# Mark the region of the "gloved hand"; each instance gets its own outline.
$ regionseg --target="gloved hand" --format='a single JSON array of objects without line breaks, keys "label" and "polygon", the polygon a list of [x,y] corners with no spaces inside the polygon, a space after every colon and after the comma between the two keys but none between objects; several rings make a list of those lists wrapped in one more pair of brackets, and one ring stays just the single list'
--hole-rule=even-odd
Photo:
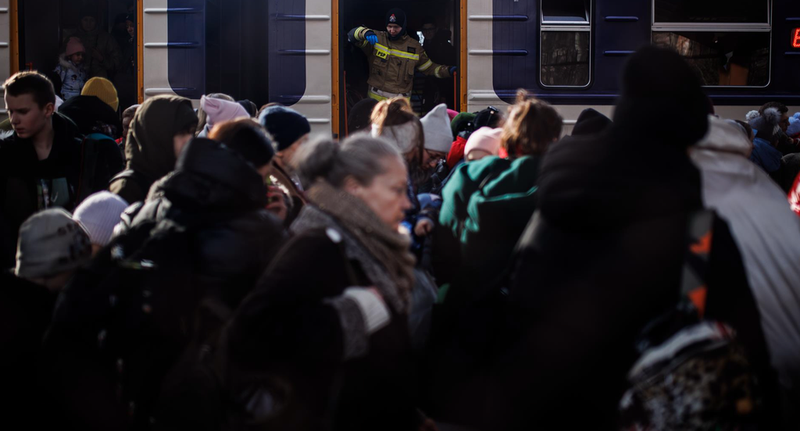
[{"label": "gloved hand", "polygon": [[450,75],[452,76],[457,72],[458,68],[457,66],[451,66],[448,70]]},{"label": "gloved hand", "polygon": [[378,42],[378,38],[374,32],[370,30],[371,31],[366,32],[365,35],[366,40],[373,46]]}]

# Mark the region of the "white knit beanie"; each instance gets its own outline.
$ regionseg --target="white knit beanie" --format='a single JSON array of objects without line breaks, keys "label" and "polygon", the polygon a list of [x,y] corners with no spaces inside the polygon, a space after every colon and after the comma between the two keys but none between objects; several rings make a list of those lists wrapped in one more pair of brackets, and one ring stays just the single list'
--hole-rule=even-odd
[{"label": "white knit beanie", "polygon": [[127,208],[128,203],[117,195],[106,191],[101,191],[90,196],[81,203],[76,209],[74,213],[73,218],[80,223],[88,233],[91,243],[102,246],[107,245],[110,241],[114,227],[119,223],[122,212]]},{"label": "white knit beanie", "polygon": [[448,153],[454,140],[452,133],[451,125],[447,111],[447,106],[443,104],[438,105],[425,116],[421,120],[423,127],[425,142],[425,149],[444,153]]}]

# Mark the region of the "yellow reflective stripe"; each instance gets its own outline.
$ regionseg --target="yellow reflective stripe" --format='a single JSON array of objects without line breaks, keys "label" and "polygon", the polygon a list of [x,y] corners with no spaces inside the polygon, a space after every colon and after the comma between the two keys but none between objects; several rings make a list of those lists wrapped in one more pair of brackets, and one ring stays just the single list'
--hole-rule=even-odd
[{"label": "yellow reflective stripe", "polygon": [[442,78],[442,76],[440,74],[441,66],[435,69],[435,74],[436,78]]},{"label": "yellow reflective stripe", "polygon": [[419,71],[421,71],[423,72],[427,70],[433,64],[431,60],[428,60],[427,62],[420,67],[419,66]]},{"label": "yellow reflective stripe", "polygon": [[375,44],[375,49],[381,52],[386,54],[408,59],[419,61],[419,55],[392,49],[380,44]]}]

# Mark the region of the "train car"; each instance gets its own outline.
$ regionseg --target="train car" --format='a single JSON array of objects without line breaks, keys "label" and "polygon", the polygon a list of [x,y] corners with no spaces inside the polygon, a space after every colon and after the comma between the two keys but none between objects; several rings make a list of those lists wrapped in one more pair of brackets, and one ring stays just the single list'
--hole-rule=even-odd
[{"label": "train car", "polygon": [[[276,102],[293,107],[307,116],[315,132],[346,135],[348,110],[366,94],[367,58],[346,40],[347,30],[360,24],[383,30],[386,10],[402,6],[409,18],[409,31],[416,36],[426,21],[434,21],[457,54],[458,76],[445,84],[453,87],[452,105],[460,111],[476,111],[490,105],[502,108],[512,102],[517,89],[523,88],[557,106],[569,126],[587,105],[609,113],[619,92],[619,76],[627,55],[647,43],[671,47],[683,55],[697,71],[720,115],[736,119],[767,101],[778,100],[798,111],[800,104],[800,2],[793,0],[572,0],[404,0],[400,1],[332,0],[94,0],[108,29],[117,11],[124,7],[136,14],[138,75],[135,90],[140,100],[159,94],[178,94],[198,101],[201,95],[220,92],[261,104]],[[22,68],[52,68],[67,28],[76,24],[74,0],[0,0],[0,79]],[[7,43],[3,39],[7,27],[10,35]]]}]

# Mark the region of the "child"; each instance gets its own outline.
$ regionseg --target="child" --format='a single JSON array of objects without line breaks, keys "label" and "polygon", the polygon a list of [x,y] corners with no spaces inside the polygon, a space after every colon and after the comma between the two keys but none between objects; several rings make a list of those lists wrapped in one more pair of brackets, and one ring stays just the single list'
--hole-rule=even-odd
[{"label": "child", "polygon": [[80,95],[88,76],[87,72],[83,66],[85,54],[85,48],[77,37],[71,37],[67,43],[66,50],[59,58],[59,64],[54,71],[59,77],[62,83],[60,93],[60,95],[65,101],[73,97]]}]

